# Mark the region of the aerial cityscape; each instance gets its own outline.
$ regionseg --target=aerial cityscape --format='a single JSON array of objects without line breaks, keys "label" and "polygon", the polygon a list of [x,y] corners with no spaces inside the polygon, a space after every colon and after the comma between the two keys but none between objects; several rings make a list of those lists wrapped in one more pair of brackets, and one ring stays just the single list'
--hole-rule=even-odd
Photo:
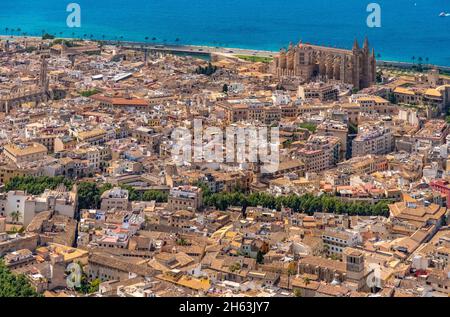
[{"label": "aerial cityscape", "polygon": [[[170,44],[150,35],[141,40],[53,32],[42,28],[39,35],[25,34],[21,28],[6,26],[0,17],[0,141],[0,297],[236,297],[259,298],[292,297],[450,297],[450,63],[443,54],[435,64],[431,53],[407,60],[387,61],[380,55],[367,32],[348,39],[340,47],[293,39],[278,50],[185,43],[180,38]],[[435,18],[448,19],[446,11]]]}]

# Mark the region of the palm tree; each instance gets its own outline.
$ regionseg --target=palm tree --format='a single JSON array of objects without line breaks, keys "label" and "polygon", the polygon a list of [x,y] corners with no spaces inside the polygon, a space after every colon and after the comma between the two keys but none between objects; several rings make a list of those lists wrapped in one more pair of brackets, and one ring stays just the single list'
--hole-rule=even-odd
[{"label": "palm tree", "polygon": [[156,39],[158,38],[154,37],[153,36],[152,41],[156,41]]},{"label": "palm tree", "polygon": [[413,65],[414,63],[414,62],[416,58],[417,57],[413,56],[412,57]]},{"label": "palm tree", "polygon": [[422,57],[418,57],[418,63],[421,64],[423,60],[423,58]]},{"label": "palm tree", "polygon": [[28,47],[27,42],[28,36],[27,32],[24,32],[23,35],[25,40],[24,43],[25,49],[29,48]]},{"label": "palm tree", "polygon": [[17,211],[13,211],[15,212],[10,213],[10,216],[13,222],[16,223],[18,222],[21,216],[19,212]]},{"label": "palm tree", "polygon": [[303,279],[303,280],[305,284],[305,285],[309,285],[311,281],[310,278],[306,277]]},{"label": "palm tree", "polygon": [[5,29],[5,33],[8,34],[9,28],[7,26]]}]

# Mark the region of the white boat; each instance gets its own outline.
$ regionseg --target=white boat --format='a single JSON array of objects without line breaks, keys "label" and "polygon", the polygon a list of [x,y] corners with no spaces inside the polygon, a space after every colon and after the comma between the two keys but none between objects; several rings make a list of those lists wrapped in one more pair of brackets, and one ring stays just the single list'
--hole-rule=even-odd
[{"label": "white boat", "polygon": [[441,17],[446,17],[450,16],[450,13],[442,12],[438,15]]}]

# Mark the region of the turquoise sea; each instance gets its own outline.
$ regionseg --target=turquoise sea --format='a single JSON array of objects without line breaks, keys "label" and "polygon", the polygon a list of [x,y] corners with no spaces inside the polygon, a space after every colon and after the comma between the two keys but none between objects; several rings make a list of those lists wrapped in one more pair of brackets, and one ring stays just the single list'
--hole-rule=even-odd
[{"label": "turquoise sea", "polygon": [[[125,0],[0,0],[0,34],[11,34],[12,28],[15,35],[25,32],[29,35],[41,35],[42,31],[67,37],[73,36],[112,39],[122,38],[126,40],[144,41],[145,37],[156,38],[155,42],[176,43],[275,50],[288,45],[289,41],[296,42],[300,40],[311,43],[351,48],[355,36],[362,41],[366,35],[383,60],[391,60],[411,62],[414,55],[416,63],[419,57],[434,64],[450,66],[450,16],[439,17],[440,12],[450,12],[450,0],[444,0]],[[66,8],[70,2],[77,2],[81,7],[81,28],[69,28],[66,24],[67,13]],[[381,6],[381,28],[369,28],[365,22],[369,13],[365,11],[370,2],[378,2]]]}]

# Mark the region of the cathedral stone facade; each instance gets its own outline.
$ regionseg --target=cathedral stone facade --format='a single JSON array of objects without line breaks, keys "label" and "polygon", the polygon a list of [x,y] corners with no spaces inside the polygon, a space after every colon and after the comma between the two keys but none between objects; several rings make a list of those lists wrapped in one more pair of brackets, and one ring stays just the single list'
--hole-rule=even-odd
[{"label": "cathedral stone facade", "polygon": [[352,50],[348,50],[300,43],[294,46],[291,42],[287,50],[282,49],[279,55],[274,58],[271,67],[272,72],[277,76],[282,77],[298,77],[306,81],[318,80],[327,81],[336,81],[353,85],[354,88],[361,89],[368,87],[375,82],[376,76],[376,62],[374,50],[370,51],[368,39],[366,38],[361,49],[356,39],[355,41]]}]

